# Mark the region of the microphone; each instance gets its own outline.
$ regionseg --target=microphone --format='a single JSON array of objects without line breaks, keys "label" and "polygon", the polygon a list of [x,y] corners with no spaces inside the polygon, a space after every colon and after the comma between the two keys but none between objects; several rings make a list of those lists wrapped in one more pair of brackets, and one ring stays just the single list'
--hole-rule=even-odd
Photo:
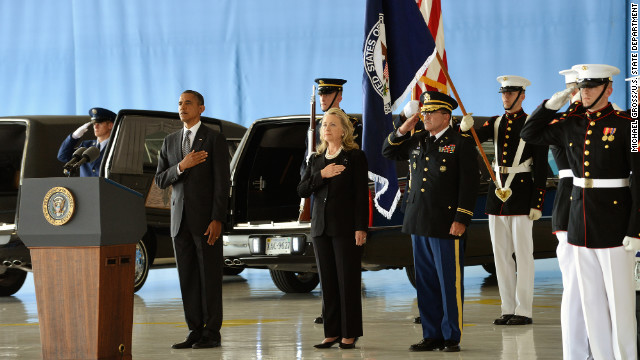
[{"label": "microphone", "polygon": [[79,147],[72,155],[72,159],[66,163],[63,167],[64,169],[68,170],[72,168],[74,164],[82,158],[82,154],[87,150],[85,147]]},{"label": "microphone", "polygon": [[99,156],[100,155],[100,151],[97,147],[93,146],[87,149],[83,152],[82,157],[79,161],[74,164],[73,167],[75,169],[79,168],[82,164],[95,161]]}]

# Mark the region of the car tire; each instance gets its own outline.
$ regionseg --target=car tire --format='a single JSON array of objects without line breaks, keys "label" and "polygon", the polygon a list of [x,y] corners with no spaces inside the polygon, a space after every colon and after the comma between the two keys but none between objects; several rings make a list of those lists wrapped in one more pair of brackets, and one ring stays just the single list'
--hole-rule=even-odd
[{"label": "car tire", "polygon": [[494,263],[487,263],[481,265],[483,269],[493,276],[496,276],[497,271]]},{"label": "car tire", "polygon": [[416,288],[416,284],[415,269],[414,265],[410,265],[405,267],[405,270],[408,278],[413,287]]},{"label": "car tire", "polygon": [[246,268],[242,267],[234,267],[224,266],[223,269],[223,275],[238,275]]},{"label": "car tire", "polygon": [[319,277],[318,273],[310,272],[298,272],[275,270],[269,270],[273,282],[277,288],[286,293],[307,293],[316,288],[319,283]]},{"label": "car tire", "polygon": [[21,288],[25,281],[28,272],[22,270],[16,269],[7,269],[4,274],[0,274],[0,296],[10,296],[14,294]]},{"label": "car tire", "polygon": [[146,281],[148,276],[150,267],[153,262],[153,258],[149,251],[150,246],[154,246],[153,242],[155,241],[149,233],[147,233],[140,239],[136,245],[136,250],[134,266],[135,266],[134,283],[134,292],[140,290]]}]

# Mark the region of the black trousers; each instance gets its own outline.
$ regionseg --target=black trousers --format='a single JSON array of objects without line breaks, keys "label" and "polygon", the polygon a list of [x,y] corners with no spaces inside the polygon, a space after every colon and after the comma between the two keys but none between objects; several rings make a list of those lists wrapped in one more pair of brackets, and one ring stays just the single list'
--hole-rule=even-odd
[{"label": "black trousers", "polygon": [[322,236],[313,238],[314,248],[322,289],[324,328],[325,337],[338,337],[351,338],[363,336],[362,321],[361,288],[361,265],[362,247],[355,245],[355,235],[340,237]]},{"label": "black trousers", "polygon": [[192,234],[186,225],[186,217],[183,216],[181,227],[177,235],[173,240],[180,285],[186,322],[190,331],[197,331],[207,335],[220,342],[220,330],[222,323],[223,312],[222,303],[222,273],[223,263],[222,236],[212,245],[207,244],[207,237],[202,234]]}]

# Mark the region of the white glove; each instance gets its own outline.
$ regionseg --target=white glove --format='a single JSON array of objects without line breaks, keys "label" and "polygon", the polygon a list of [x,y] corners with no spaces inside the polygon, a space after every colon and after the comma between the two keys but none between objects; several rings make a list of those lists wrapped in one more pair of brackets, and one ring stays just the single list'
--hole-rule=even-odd
[{"label": "white glove", "polygon": [[572,96],[573,88],[568,88],[554,94],[545,104],[545,107],[550,110],[559,110],[563,106],[570,100]]},{"label": "white glove", "polygon": [[87,122],[75,130],[72,134],[72,138],[74,139],[78,139],[82,137],[88,130],[88,129],[91,124],[91,122]]},{"label": "white glove", "polygon": [[530,209],[529,219],[534,221],[540,219],[542,215],[542,213],[540,210],[532,208],[533,209]]},{"label": "white glove", "polygon": [[474,123],[474,121],[472,117],[472,113],[466,113],[468,114],[464,115],[461,121],[460,126],[460,130],[461,132],[465,132],[469,130],[473,127]]},{"label": "white glove", "polygon": [[640,239],[627,236],[625,236],[622,243],[624,246],[625,250],[635,252],[640,251]]},{"label": "white glove", "polygon": [[404,115],[407,119],[412,117],[414,115],[419,111],[419,101],[417,100],[411,100],[406,104],[401,113],[401,115]]}]

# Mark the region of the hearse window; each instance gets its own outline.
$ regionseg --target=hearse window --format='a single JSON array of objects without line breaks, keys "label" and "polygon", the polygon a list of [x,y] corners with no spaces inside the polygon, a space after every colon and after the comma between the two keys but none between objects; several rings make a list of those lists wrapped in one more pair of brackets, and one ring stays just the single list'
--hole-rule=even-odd
[{"label": "hearse window", "polygon": [[182,122],[176,119],[157,118],[133,115],[124,116],[118,129],[117,140],[117,146],[114,150],[113,162],[111,168],[111,173],[132,174],[142,174],[145,168],[155,171],[157,164],[158,155],[164,139],[167,135],[176,131],[182,128]]},{"label": "hearse window", "polygon": [[0,192],[4,194],[17,192],[19,184],[19,177],[22,161],[25,142],[26,126],[23,124],[9,124],[0,124]]}]

